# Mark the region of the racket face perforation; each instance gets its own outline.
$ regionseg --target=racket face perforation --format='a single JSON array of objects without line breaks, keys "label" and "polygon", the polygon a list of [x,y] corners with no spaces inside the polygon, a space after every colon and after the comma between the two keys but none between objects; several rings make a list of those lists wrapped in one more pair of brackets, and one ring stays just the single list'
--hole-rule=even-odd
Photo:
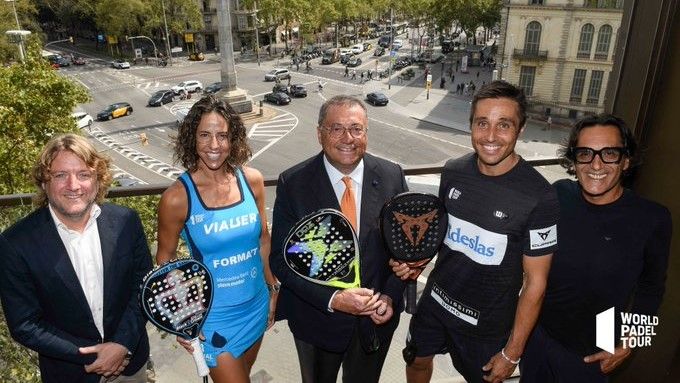
[{"label": "racket face perforation", "polygon": [[205,266],[195,260],[185,259],[171,262],[159,267],[145,277],[142,287],[140,300],[144,313],[150,322],[165,331],[178,335],[195,338],[198,334],[212,302],[212,280],[209,272]]},{"label": "racket face perforation", "polygon": [[299,221],[289,233],[285,243],[284,256],[287,265],[297,274],[316,283],[331,285],[336,281],[343,283],[348,283],[354,280],[354,276],[358,273],[358,242],[352,226],[341,213],[333,209],[323,209],[308,216]]},{"label": "racket face perforation", "polygon": [[440,199],[436,196],[430,194],[416,193],[403,193],[396,196],[385,205],[381,212],[381,230],[385,244],[388,249],[396,259],[404,261],[415,261],[433,257],[439,249],[448,228],[448,215]]}]

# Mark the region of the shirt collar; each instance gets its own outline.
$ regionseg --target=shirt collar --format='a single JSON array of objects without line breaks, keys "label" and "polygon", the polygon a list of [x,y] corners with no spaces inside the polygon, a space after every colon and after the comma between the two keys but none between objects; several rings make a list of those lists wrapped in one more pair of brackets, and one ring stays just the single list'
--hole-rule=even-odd
[{"label": "shirt collar", "polygon": [[[94,203],[90,210],[90,216],[87,223],[86,222],[85,229],[86,229],[95,222],[98,217],[101,213],[101,209],[98,204]],[[69,231],[73,231],[64,224],[59,218],[56,214],[52,206],[48,202],[49,211],[57,228],[63,230]]]},{"label": "shirt collar", "polygon": [[353,171],[349,174],[344,174],[332,165],[328,160],[324,153],[323,158],[324,166],[327,173],[331,182],[331,184],[335,184],[341,181],[344,176],[349,176],[357,185],[361,186],[363,178],[364,168],[364,163],[362,158]]}]

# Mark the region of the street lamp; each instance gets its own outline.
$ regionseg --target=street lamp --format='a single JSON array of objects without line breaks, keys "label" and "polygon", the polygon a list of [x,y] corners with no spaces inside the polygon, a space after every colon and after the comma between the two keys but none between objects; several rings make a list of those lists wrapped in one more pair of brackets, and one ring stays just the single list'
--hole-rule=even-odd
[{"label": "street lamp", "polygon": [[44,45],[43,49],[46,48],[50,45],[58,43],[67,42],[73,43],[73,37],[69,37],[68,39],[65,39],[53,41],[49,42]]},{"label": "street lamp", "polygon": [[[18,31],[22,30],[18,17],[18,15],[15,4],[16,0],[5,0],[5,2],[10,2],[12,3],[13,11]],[[18,45],[20,61],[22,61],[23,63],[24,57],[23,36],[21,36]],[[5,32],[9,35],[9,31]],[[30,34],[30,31],[28,34],[24,34],[26,35]]]},{"label": "street lamp", "polygon": [[141,35],[139,36],[126,36],[126,40],[138,39],[143,38],[148,39],[152,44],[154,48],[154,52],[156,60],[156,61],[158,64],[157,49],[153,40],[150,38],[146,36]]},{"label": "street lamp", "polygon": [[22,30],[11,30],[4,32],[8,37],[9,42],[18,45],[19,49],[19,57],[21,62],[25,61],[24,60],[23,42],[26,37],[32,33],[30,31]]},{"label": "street lamp", "polygon": [[254,16],[254,27],[255,33],[256,47],[256,54],[258,66],[260,66],[261,62],[260,61],[260,56],[259,49],[260,51],[259,40],[259,36],[258,27],[259,21],[257,17],[257,13],[258,11],[257,6],[257,2],[254,2],[254,10],[253,8]]},{"label": "street lamp", "polygon": [[169,39],[169,35],[167,23],[166,13],[165,11],[164,0],[161,0],[163,16],[165,33],[165,39],[166,51],[168,59],[169,64],[172,66],[172,58],[170,49],[169,44],[170,44]]}]

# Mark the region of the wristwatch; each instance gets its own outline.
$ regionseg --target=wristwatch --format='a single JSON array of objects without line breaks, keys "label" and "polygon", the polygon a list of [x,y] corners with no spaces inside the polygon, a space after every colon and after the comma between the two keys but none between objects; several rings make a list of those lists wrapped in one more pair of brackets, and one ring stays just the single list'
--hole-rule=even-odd
[{"label": "wristwatch", "polygon": [[267,287],[270,293],[275,294],[279,293],[279,292],[281,288],[281,282],[277,281],[275,283],[271,284],[267,284]]}]

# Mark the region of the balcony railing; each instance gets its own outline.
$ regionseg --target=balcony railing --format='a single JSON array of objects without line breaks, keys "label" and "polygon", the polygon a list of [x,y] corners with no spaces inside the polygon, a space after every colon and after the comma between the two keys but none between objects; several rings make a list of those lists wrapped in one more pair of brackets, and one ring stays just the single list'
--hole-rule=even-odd
[{"label": "balcony railing", "polygon": [[[170,182],[162,184],[144,185],[140,185],[125,187],[114,187],[109,190],[107,194],[107,198],[111,198],[132,197],[150,195],[159,195],[170,186]],[[0,195],[0,208],[30,205],[32,201],[33,193],[20,193],[22,194]],[[441,174],[443,166],[432,166],[428,167],[408,167],[404,169],[405,174],[409,176],[435,174]],[[533,167],[544,166],[559,165],[561,161],[557,158],[547,158],[549,159],[531,160],[526,160]],[[265,177],[264,184],[265,187],[275,187],[277,183],[277,177]]]},{"label": "balcony railing", "polygon": [[548,50],[532,50],[518,49],[514,49],[513,58],[531,60],[541,60],[539,61],[547,60],[548,54]]}]

